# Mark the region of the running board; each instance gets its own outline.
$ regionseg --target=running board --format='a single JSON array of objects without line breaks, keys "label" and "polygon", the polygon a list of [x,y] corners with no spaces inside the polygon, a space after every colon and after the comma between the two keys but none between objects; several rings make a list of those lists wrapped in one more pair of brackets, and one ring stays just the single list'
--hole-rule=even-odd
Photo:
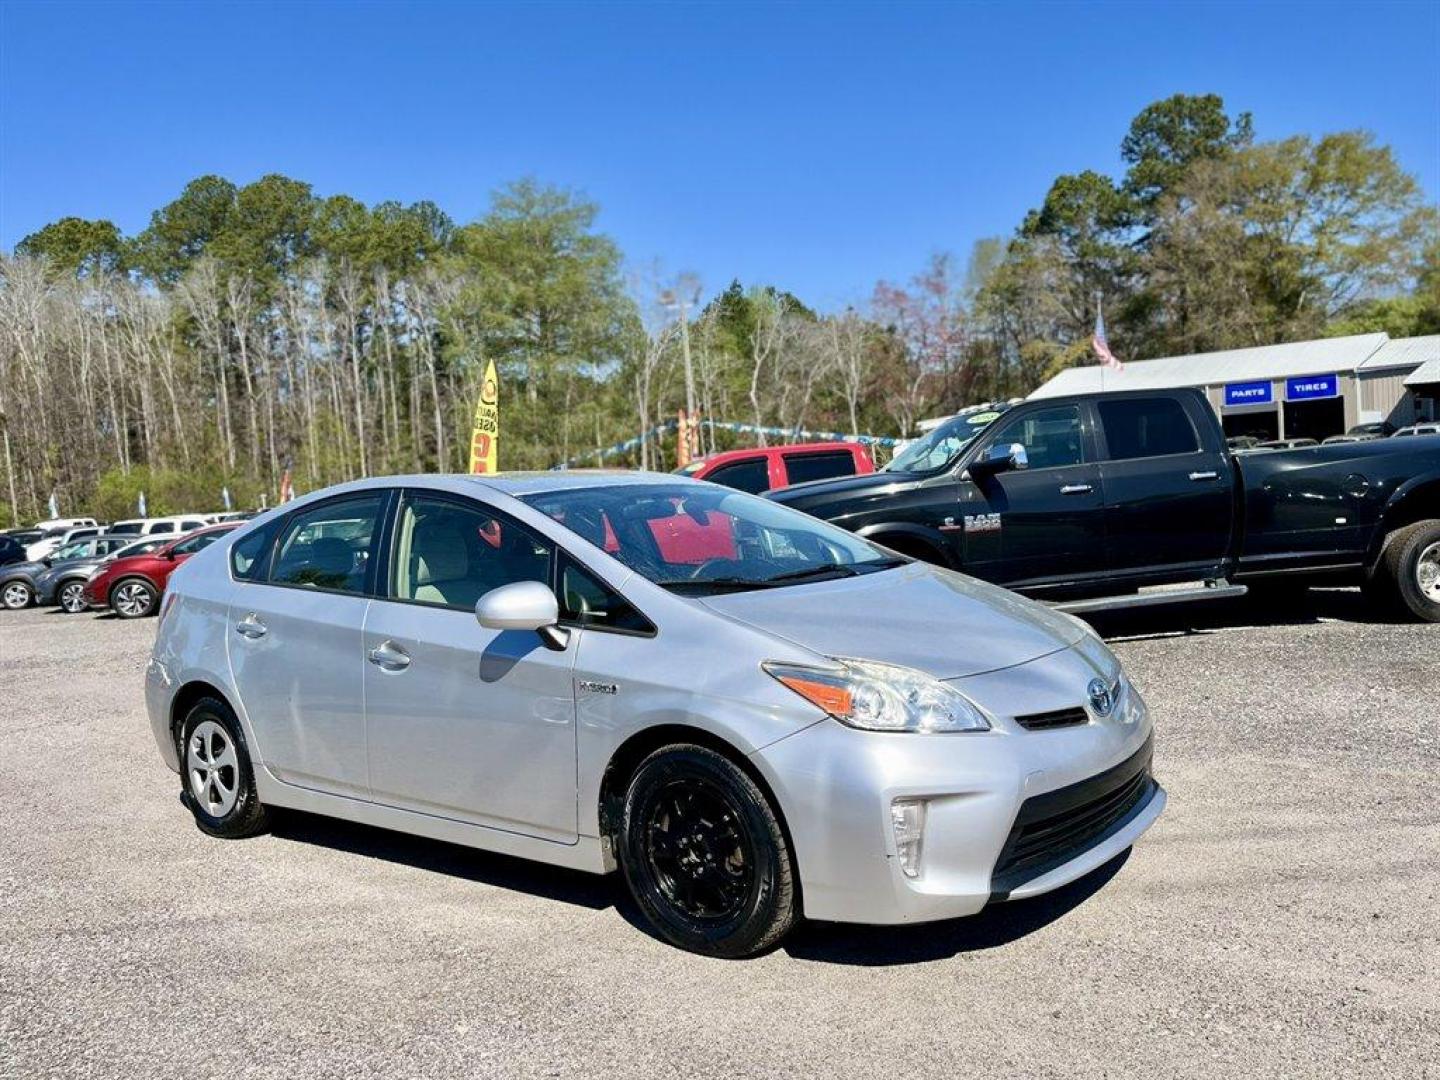
[{"label": "running board", "polygon": [[1054,603],[1050,605],[1057,610],[1075,614],[1198,601],[1236,598],[1246,595],[1248,590],[1246,585],[1216,582],[1200,586],[1106,597],[1102,597]]}]

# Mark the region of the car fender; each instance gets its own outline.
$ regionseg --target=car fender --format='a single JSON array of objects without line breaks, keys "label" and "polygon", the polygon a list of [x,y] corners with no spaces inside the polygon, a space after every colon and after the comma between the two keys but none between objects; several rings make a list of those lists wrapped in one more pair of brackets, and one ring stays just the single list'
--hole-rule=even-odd
[{"label": "car fender", "polygon": [[1426,518],[1440,518],[1440,468],[1410,478],[1396,488],[1387,500],[1381,512],[1367,550],[1367,564],[1373,563],[1378,558],[1387,536],[1396,529]]},{"label": "car fender", "polygon": [[910,522],[884,522],[867,525],[855,530],[857,535],[883,545],[887,536],[901,536],[923,544],[934,551],[940,560],[940,565],[950,568],[956,568],[950,551],[950,547],[942,533],[937,529]]}]

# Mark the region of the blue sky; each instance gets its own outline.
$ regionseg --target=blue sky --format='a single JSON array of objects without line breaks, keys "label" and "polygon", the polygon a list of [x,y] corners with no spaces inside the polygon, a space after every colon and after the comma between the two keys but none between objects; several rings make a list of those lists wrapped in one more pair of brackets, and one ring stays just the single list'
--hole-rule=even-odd
[{"label": "blue sky", "polygon": [[978,237],[1008,234],[1060,171],[1119,170],[1118,145],[1131,117],[1147,103],[1176,92],[1220,92],[1233,110],[1252,110],[1260,138],[1364,127],[1389,144],[1435,200],[1440,184],[1440,3],[924,5],[365,4],[35,3],[0,0],[0,247],[61,216],[109,217],[131,233],[194,176],[214,171],[243,184],[273,170],[366,200],[432,198],[460,221],[478,216],[496,185],[524,174],[585,191],[602,205],[601,227],[617,239],[633,265],[697,271],[711,292],[734,278],[778,283],[823,308],[866,299],[878,278],[905,279],[937,249],[966,253]]}]

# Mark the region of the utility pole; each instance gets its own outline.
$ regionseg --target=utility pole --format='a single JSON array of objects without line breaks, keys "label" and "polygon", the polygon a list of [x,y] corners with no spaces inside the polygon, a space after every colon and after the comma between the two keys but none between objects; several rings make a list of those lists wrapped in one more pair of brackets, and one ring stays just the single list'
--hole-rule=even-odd
[{"label": "utility pole", "polygon": [[688,310],[698,299],[700,284],[696,277],[689,273],[680,275],[675,287],[663,290],[659,295],[660,303],[665,307],[677,310],[680,323],[682,355],[685,377],[687,430],[683,433],[692,459],[699,456],[699,425],[697,420],[695,386],[688,328]]}]

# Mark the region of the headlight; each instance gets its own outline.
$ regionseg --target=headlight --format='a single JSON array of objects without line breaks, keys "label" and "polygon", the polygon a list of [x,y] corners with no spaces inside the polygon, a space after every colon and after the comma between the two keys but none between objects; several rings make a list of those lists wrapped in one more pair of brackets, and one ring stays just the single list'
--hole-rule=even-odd
[{"label": "headlight", "polygon": [[839,659],[837,668],[820,668],[767,661],[763,669],[788,688],[847,725],[864,730],[902,732],[973,732],[990,730],[990,723],[977,707],[949,685],[922,672],[900,666],[864,660]]}]

